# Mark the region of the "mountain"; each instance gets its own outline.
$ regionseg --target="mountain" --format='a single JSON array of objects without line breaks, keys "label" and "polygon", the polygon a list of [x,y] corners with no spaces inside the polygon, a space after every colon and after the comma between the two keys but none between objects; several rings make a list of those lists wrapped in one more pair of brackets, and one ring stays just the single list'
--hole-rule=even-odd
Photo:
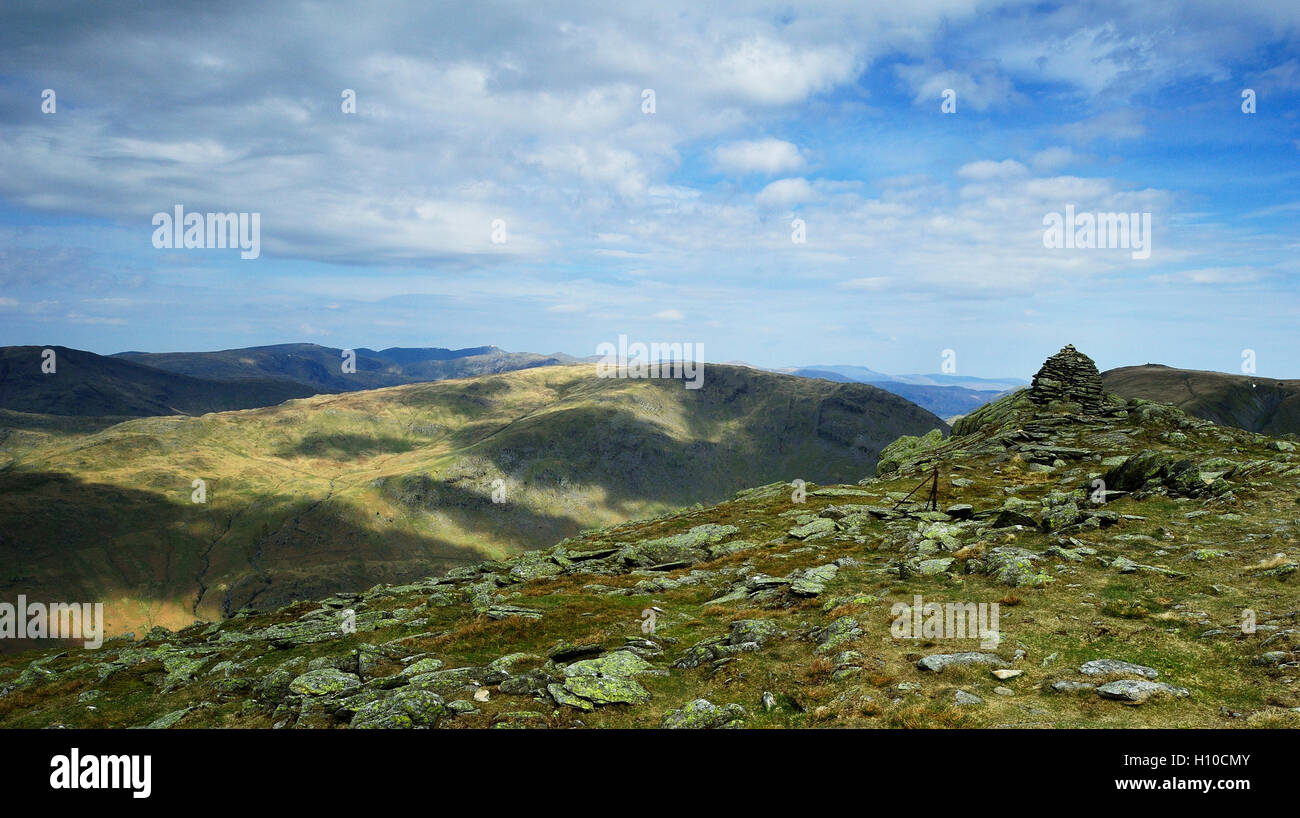
[{"label": "mountain", "polygon": [[355,349],[355,372],[343,372],[343,350],[311,344],[294,343],[207,352],[150,353],[138,352],[117,353],[114,357],[189,376],[219,379],[267,378],[292,381],[310,388],[313,394],[356,391],[412,383],[503,372],[533,367],[571,363],[577,360],[561,354],[547,356],[530,353],[510,353],[493,346],[454,350],[439,348],[390,348],[378,351],[362,348]]},{"label": "mountain", "polygon": [[[1293,443],[1203,421],[1171,406],[1107,397],[1093,362],[1069,347],[1049,359],[1031,386],[963,417],[946,440],[940,433],[899,438],[881,458],[876,477],[792,493],[787,474],[721,502],[582,533],[541,550],[464,564],[440,576],[306,601],[173,631],[155,627],[144,639],[0,657],[0,727],[521,727],[1272,728],[1300,728],[1296,586],[1300,571],[1292,532],[1300,454]],[[709,399],[643,382],[575,385],[624,408],[639,402],[739,401],[762,415],[783,404],[754,399],[761,380],[718,372],[730,389]],[[455,389],[461,406],[535,372],[411,389],[387,417],[411,418],[425,390]],[[767,384],[832,400],[838,388],[816,381]],[[280,408],[218,417],[225,425],[252,414],[292,435]],[[316,407],[356,411],[355,396],[310,399]],[[197,427],[196,420],[127,423]],[[540,371],[557,387],[565,368]],[[937,511],[927,503],[936,474]]]},{"label": "mountain", "polygon": [[[488,376],[308,398],[250,411],[136,419],[81,436],[22,417],[19,433],[0,430],[10,460],[0,475],[0,596],[26,593],[30,598],[105,599],[117,630],[226,615],[250,603],[263,607],[337,591],[357,591],[381,581],[402,582],[437,570],[540,547],[590,528],[722,499],[747,486],[781,479],[842,483],[872,472],[880,449],[900,435],[947,428],[940,419],[896,396],[862,384],[835,384],[731,367],[707,365],[703,389],[686,389],[680,380],[599,379],[590,365],[544,367]],[[194,503],[195,480],[203,480],[204,502]]]},{"label": "mountain", "polygon": [[[236,382],[166,372],[131,361],[63,347],[18,346],[0,348],[0,408],[27,413],[88,416],[140,416],[203,413],[265,406],[314,393],[304,385],[265,377],[255,377]],[[54,373],[46,374],[42,369],[44,349],[54,350]]]},{"label": "mountain", "polygon": [[1190,414],[1216,423],[1274,435],[1300,434],[1300,381],[1273,379],[1206,371],[1177,369],[1155,364],[1110,369],[1101,376],[1106,389],[1125,398],[1137,398],[1173,404]]},{"label": "mountain", "polygon": [[896,383],[923,386],[957,386],[976,391],[989,391],[1000,393],[1019,388],[1027,385],[1023,380],[1015,378],[982,378],[945,374],[925,374],[893,375],[877,372],[866,367],[847,365],[813,365],[799,369],[836,373],[854,381],[873,384]]},{"label": "mountain", "polygon": [[[949,419],[966,414],[1002,396],[1005,389],[1019,388],[1013,379],[997,380],[938,375],[930,376],[888,376],[863,367],[845,366],[834,366],[825,368],[810,367],[788,370],[790,374],[836,382],[856,382],[867,383],[906,398],[938,416]],[[973,384],[973,387],[951,385],[947,386],[920,382],[941,378],[949,378]]]}]

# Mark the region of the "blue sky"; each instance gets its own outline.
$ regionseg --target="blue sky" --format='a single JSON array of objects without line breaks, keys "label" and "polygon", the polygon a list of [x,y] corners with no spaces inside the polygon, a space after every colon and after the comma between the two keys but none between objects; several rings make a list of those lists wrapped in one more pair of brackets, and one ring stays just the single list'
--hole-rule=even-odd
[{"label": "blue sky", "polygon": [[[959,375],[1024,377],[1067,342],[1109,367],[1149,362],[1234,372],[1252,348],[1261,376],[1300,377],[1295,355],[1300,267],[1300,5],[1275,3],[1003,3],[922,0],[902,5],[730,3],[726,15],[709,15],[693,2],[618,9],[607,3],[388,5],[389,13],[334,3],[183,5],[8,3],[0,14],[0,344],[60,344],[102,352],[214,349],[303,340],[338,347],[499,345],[508,349],[588,355],[622,333],[634,340],[702,343],[705,359],[773,366],[856,364],[887,372],[937,372],[943,349],[955,350]],[[237,250],[154,248],[152,217],[179,204],[191,211],[260,212],[262,256],[242,261]],[[1043,216],[1072,206],[1079,212],[1150,212],[1152,253],[1143,260],[1122,249],[1044,248]],[[356,90],[356,114],[340,111],[341,90]],[[957,113],[941,113],[943,90],[956,92]],[[1256,114],[1242,113],[1244,88],[1256,91]],[[807,242],[791,242],[793,219],[804,220]],[[56,112],[40,110],[45,88],[56,91]],[[643,89],[655,90],[655,113],[642,112]],[[490,241],[495,219],[506,223],[506,242]]]}]

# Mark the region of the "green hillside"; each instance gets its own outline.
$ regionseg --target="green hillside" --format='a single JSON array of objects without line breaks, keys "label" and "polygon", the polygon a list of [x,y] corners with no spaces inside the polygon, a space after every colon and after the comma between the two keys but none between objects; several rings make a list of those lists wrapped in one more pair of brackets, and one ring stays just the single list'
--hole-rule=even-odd
[{"label": "green hillside", "polygon": [[[697,503],[715,502],[746,486],[780,480],[849,482],[873,471],[880,448],[899,436],[945,427],[936,417],[894,395],[860,384],[835,384],[724,366],[708,366],[705,389],[685,389],[680,381],[598,379],[588,364],[295,400],[254,411],[135,419],[84,435],[22,415],[4,415],[8,463],[0,476],[0,594],[107,600],[113,632],[224,616],[248,604],[268,608],[298,599],[420,577],[458,565],[541,547],[589,528],[658,515]],[[193,480],[205,480],[206,503],[192,503]]]}]

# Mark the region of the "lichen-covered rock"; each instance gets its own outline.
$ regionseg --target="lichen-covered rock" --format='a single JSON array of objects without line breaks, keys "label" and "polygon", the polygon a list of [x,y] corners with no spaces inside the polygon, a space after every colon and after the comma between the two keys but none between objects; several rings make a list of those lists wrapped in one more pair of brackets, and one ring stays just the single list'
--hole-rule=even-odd
[{"label": "lichen-covered rock", "polygon": [[974,652],[963,652],[950,654],[934,654],[924,657],[917,662],[918,669],[930,672],[941,672],[949,667],[956,666],[981,665],[1004,665],[1008,663],[996,654]]},{"label": "lichen-covered rock", "polygon": [[586,676],[629,677],[654,670],[654,666],[643,658],[629,651],[615,651],[595,658],[577,661],[565,667],[562,672],[565,677]]},{"label": "lichen-covered rock", "polygon": [[805,524],[791,528],[788,532],[789,536],[799,539],[805,539],[815,535],[828,533],[836,531],[838,527],[836,521],[832,519],[819,517]]},{"label": "lichen-covered rock", "polygon": [[588,676],[571,676],[564,681],[563,686],[568,692],[597,704],[641,704],[650,700],[650,693],[632,678],[622,677]]},{"label": "lichen-covered rock", "polygon": [[772,640],[786,635],[777,621],[765,619],[748,619],[731,622],[729,639],[730,645],[738,645],[748,643],[753,643],[761,646]]},{"label": "lichen-covered rock", "polygon": [[588,712],[594,710],[594,704],[586,699],[573,694],[560,684],[554,683],[547,685],[546,690],[558,705],[564,705]]},{"label": "lichen-covered rock", "polygon": [[944,439],[942,430],[934,429],[921,436],[903,435],[882,450],[877,465],[877,475],[884,475],[899,471],[903,467],[916,461],[926,453],[942,444]]},{"label": "lichen-covered rock", "polygon": [[1034,565],[1039,559],[1037,555],[1022,548],[1007,546],[992,549],[981,559],[985,572],[995,576],[999,581],[1011,586],[1042,587],[1055,579]]},{"label": "lichen-covered rock", "polygon": [[1153,668],[1119,660],[1104,658],[1085,662],[1080,668],[1080,672],[1086,675],[1099,676],[1113,675],[1140,676],[1149,679],[1155,679],[1159,676],[1159,672]]},{"label": "lichen-covered rock", "polygon": [[624,565],[644,567],[675,563],[689,563],[697,561],[706,556],[706,547],[717,544],[740,530],[734,525],[705,524],[694,527],[683,533],[625,545],[616,553],[616,559]]},{"label": "lichen-covered rock", "polygon": [[1129,457],[1121,464],[1111,469],[1102,477],[1108,491],[1134,492],[1162,487],[1172,494],[1177,496],[1198,497],[1210,493],[1210,486],[1202,479],[1200,470],[1190,459],[1180,458],[1168,453],[1150,450],[1144,450]]},{"label": "lichen-covered rock", "polygon": [[823,628],[815,629],[812,634],[818,641],[817,652],[822,653],[834,651],[864,635],[864,631],[854,616],[846,615],[833,621]]},{"label": "lichen-covered rock", "polygon": [[1155,697],[1168,697],[1181,698],[1191,695],[1187,689],[1163,683],[1146,680],[1127,679],[1109,682],[1097,688],[1098,694],[1102,697],[1130,705],[1139,705]]},{"label": "lichen-covered rock", "polygon": [[358,676],[332,668],[324,668],[307,672],[294,679],[288,687],[291,691],[300,695],[311,696],[338,696],[357,688],[362,684]]},{"label": "lichen-covered rock", "polygon": [[713,704],[706,699],[700,698],[690,702],[680,709],[671,711],[664,716],[661,726],[666,729],[712,729],[741,727],[747,715],[743,707],[733,703],[721,707]]},{"label": "lichen-covered rock", "polygon": [[382,697],[368,702],[357,708],[349,725],[354,729],[408,729],[416,727],[437,727],[447,710],[441,697],[429,691],[409,688],[403,688]]},{"label": "lichen-covered rock", "polygon": [[826,564],[805,570],[798,577],[792,576],[790,587],[791,593],[801,596],[816,596],[824,591],[827,583],[835,579],[839,568],[833,564]]}]

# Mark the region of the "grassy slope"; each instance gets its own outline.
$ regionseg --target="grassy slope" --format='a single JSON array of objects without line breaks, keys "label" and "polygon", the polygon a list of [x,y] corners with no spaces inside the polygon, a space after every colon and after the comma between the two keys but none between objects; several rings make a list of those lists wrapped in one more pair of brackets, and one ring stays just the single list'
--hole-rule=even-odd
[{"label": "grassy slope", "polygon": [[1107,390],[1126,398],[1139,398],[1174,404],[1190,414],[1221,424],[1276,435],[1300,433],[1300,381],[1287,381],[1206,371],[1176,369],[1157,365],[1147,365],[1113,369],[1101,374]]},{"label": "grassy slope", "polygon": [[[514,669],[536,668],[559,643],[616,646],[641,636],[639,612],[652,604],[664,610],[655,639],[666,651],[654,664],[663,670],[699,640],[726,633],[730,622],[746,618],[773,619],[790,635],[722,664],[638,678],[652,696],[648,704],[604,706],[590,713],[497,691],[472,714],[445,721],[450,728],[518,724],[560,727],[656,727],[665,713],[703,695],[716,704],[739,703],[748,711],[748,727],[966,727],[1297,727],[1300,697],[1286,670],[1257,664],[1265,640],[1296,626],[1296,575],[1268,576],[1256,567],[1285,551],[1294,559],[1300,455],[1278,451],[1268,439],[1163,413],[1150,413],[1094,438],[1088,455],[1074,467],[1035,472],[1020,458],[975,456],[968,449],[988,428],[952,440],[931,457],[941,472],[941,503],[970,502],[977,511],[1000,506],[1010,493],[1033,501],[1052,490],[1087,482],[1105,459],[1146,447],[1201,459],[1225,454],[1241,465],[1227,500],[1121,497],[1105,507],[1126,516],[1111,528],[1071,531],[1070,536],[1109,560],[1118,556],[1177,570],[1179,577],[1148,571],[1123,574],[1093,558],[1075,562],[1046,558],[1041,567],[1055,578],[1043,587],[1009,587],[988,575],[962,572],[902,578],[893,570],[901,529],[882,520],[805,542],[787,534],[791,526],[842,502],[889,506],[918,483],[916,471],[826,493],[812,487],[805,504],[794,503],[788,486],[774,485],[720,504],[594,532],[562,544],[569,555],[684,531],[702,523],[732,523],[753,547],[684,569],[635,573],[574,571],[501,588],[511,603],[544,610],[542,619],[477,617],[468,603],[430,604],[432,585],[376,589],[353,605],[360,615],[383,608],[377,624],[318,643],[275,649],[260,641],[236,641],[274,623],[306,622],[328,611],[310,603],[188,630],[135,648],[128,667],[100,680],[95,663],[116,658],[116,647],[97,653],[76,650],[45,665],[52,678],[0,697],[0,725],[118,727],[145,724],[167,712],[198,706],[179,723],[184,727],[332,724],[280,704],[277,695],[256,692],[259,681],[277,666],[303,670],[309,658],[346,657],[367,646],[399,647],[403,657],[435,656],[449,667],[478,667],[515,650],[534,654]],[[984,668],[955,668],[940,674],[922,673],[914,664],[922,655],[977,649],[975,641],[892,639],[890,608],[916,594],[932,601],[1001,602],[1002,654],[1025,674],[1001,683]],[[1078,664],[1104,656],[1156,667],[1162,680],[1190,689],[1190,698],[1152,701],[1135,709],[1088,694],[1056,694],[1053,680],[1083,680]],[[851,557],[820,597],[709,604],[737,573],[777,575]],[[846,615],[858,623],[864,634],[835,650],[856,649],[857,674],[835,680],[830,653],[818,652],[808,632]],[[1010,543],[1039,553],[1058,538],[1036,529],[1003,527],[964,545],[958,563]],[[204,669],[191,682],[160,694],[165,670],[153,651],[170,646],[198,652]],[[1026,427],[1019,395],[984,413],[1013,430]],[[706,582],[657,590],[642,587],[648,579],[682,579],[691,571],[709,572]],[[32,656],[0,659],[0,682],[15,680]],[[958,688],[981,695],[984,706],[953,706]],[[1259,632],[1241,633],[1242,610],[1257,612]],[[403,663],[384,659],[367,676],[397,674]],[[227,659],[235,663],[231,678],[206,672]],[[92,688],[104,693],[92,709],[77,698]],[[774,692],[778,705],[769,712],[758,705],[763,691]],[[1191,559],[1208,546],[1228,552],[1212,559]],[[483,566],[500,577],[512,567],[508,563]],[[1000,684],[1013,695],[994,694]]]},{"label": "grassy slope", "polygon": [[[303,399],[268,408],[208,415],[138,419],[83,436],[27,430],[12,432],[8,466],[0,474],[0,586],[3,595],[108,601],[109,633],[221,616],[250,602],[264,606],[425,575],[465,562],[544,546],[582,530],[723,498],[740,488],[776,479],[851,480],[871,472],[880,448],[900,434],[919,434],[942,423],[916,406],[868,386],[831,384],[719,365],[706,369],[706,389],[686,390],[679,381],[596,379],[590,365],[525,370],[494,376]],[[206,480],[207,504],[190,502],[194,479]],[[492,502],[495,480],[504,480],[504,503]]]}]

